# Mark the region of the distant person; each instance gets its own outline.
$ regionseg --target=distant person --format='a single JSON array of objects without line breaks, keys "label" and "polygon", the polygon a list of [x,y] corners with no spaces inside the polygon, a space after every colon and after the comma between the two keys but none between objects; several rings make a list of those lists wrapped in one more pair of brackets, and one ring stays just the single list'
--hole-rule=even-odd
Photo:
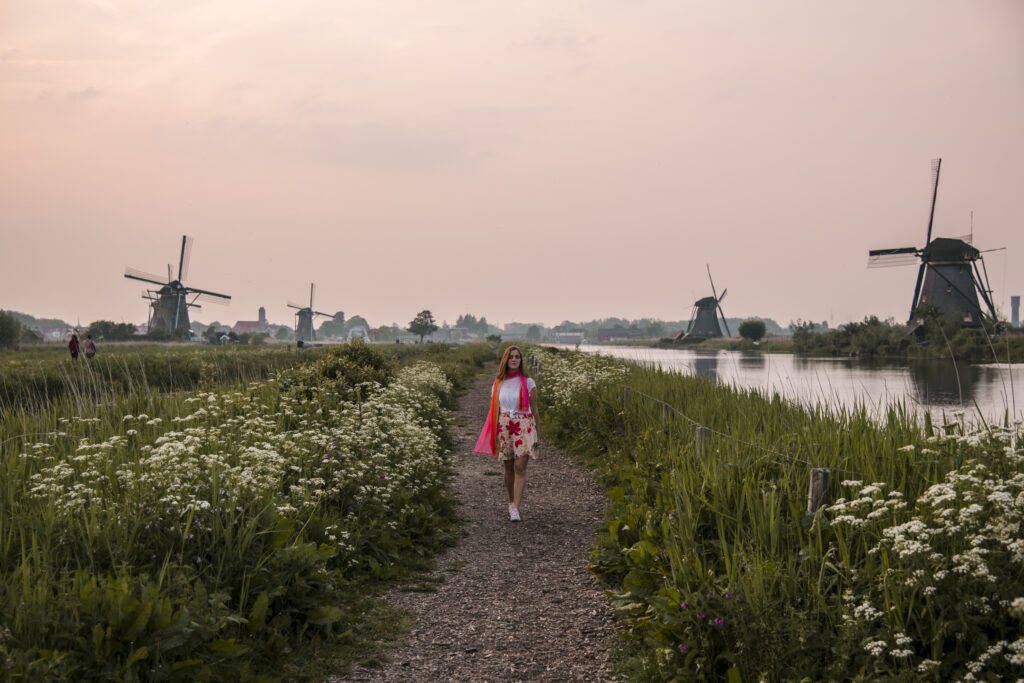
[{"label": "distant person", "polygon": [[509,346],[503,354],[492,390],[490,408],[486,422],[475,445],[474,452],[491,454],[504,463],[504,481],[509,500],[508,507],[510,521],[521,522],[520,508],[525,487],[527,466],[531,457],[536,459],[539,455],[537,420],[536,382],[527,376],[522,366],[522,354],[517,346]]},{"label": "distant person", "polygon": [[91,335],[92,334],[87,334],[87,337],[84,343],[84,353],[87,359],[93,358],[96,354],[96,347]]},{"label": "distant person", "polygon": [[77,360],[79,353],[80,347],[78,338],[76,333],[72,333],[71,338],[68,345],[68,349],[72,360]]}]

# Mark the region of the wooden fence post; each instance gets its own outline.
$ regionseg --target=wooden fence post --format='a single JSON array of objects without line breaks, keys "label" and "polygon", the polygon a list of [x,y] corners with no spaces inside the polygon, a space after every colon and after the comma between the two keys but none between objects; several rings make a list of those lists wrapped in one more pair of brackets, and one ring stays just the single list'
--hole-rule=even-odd
[{"label": "wooden fence post", "polygon": [[707,431],[706,427],[698,426],[695,433],[696,445],[696,454],[698,458],[702,456],[702,451],[703,445],[704,435]]},{"label": "wooden fence post", "polygon": [[627,386],[624,389],[624,407],[627,408],[629,407],[631,400],[631,387]]},{"label": "wooden fence post", "polygon": [[662,425],[667,424],[671,416],[672,410],[672,406],[667,403],[663,403],[662,410]]},{"label": "wooden fence post", "polygon": [[807,513],[811,514],[828,503],[829,495],[829,487],[831,470],[828,468],[813,468],[810,473],[810,480],[807,509]]}]

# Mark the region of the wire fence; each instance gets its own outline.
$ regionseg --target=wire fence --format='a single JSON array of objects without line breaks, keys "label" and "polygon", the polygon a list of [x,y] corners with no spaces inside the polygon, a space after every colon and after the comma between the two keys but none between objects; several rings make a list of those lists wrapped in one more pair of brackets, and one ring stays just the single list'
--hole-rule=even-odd
[{"label": "wire fence", "polygon": [[[856,471],[838,468],[820,467],[809,461],[768,447],[747,441],[708,426],[688,414],[677,406],[625,384],[615,384],[623,393],[623,407],[628,408],[634,395],[661,406],[663,425],[672,415],[687,422],[695,428],[694,434],[697,458],[702,455],[705,435],[711,434],[765,454],[761,461],[771,458],[804,465],[810,469],[810,475],[807,512],[812,513],[829,502],[828,493],[832,472],[839,473],[858,478],[864,476]],[[543,372],[543,363],[530,355],[526,361],[535,373],[535,381],[540,383]]]}]

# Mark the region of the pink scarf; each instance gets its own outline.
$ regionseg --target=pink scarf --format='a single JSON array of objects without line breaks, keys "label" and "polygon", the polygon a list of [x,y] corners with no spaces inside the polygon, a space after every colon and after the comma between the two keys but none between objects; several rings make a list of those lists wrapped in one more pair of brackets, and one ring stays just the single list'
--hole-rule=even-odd
[{"label": "pink scarf", "polygon": [[[488,416],[474,448],[474,453],[485,453],[497,457],[497,447],[498,437],[497,428],[500,405],[499,395],[502,381],[496,378],[492,390],[492,394]],[[530,411],[529,394],[527,387],[527,378],[517,370],[506,373],[506,380],[516,378],[520,380],[519,401],[519,411],[526,412]]]}]

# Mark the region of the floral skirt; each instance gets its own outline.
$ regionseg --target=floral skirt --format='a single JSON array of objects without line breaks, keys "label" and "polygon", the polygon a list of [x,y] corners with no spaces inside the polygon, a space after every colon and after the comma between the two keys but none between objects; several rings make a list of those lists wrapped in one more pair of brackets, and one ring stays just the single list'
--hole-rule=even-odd
[{"label": "floral skirt", "polygon": [[526,456],[537,458],[538,452],[536,421],[532,414],[518,414],[514,416],[508,413],[500,413],[498,421],[498,448],[497,459],[503,461]]}]

